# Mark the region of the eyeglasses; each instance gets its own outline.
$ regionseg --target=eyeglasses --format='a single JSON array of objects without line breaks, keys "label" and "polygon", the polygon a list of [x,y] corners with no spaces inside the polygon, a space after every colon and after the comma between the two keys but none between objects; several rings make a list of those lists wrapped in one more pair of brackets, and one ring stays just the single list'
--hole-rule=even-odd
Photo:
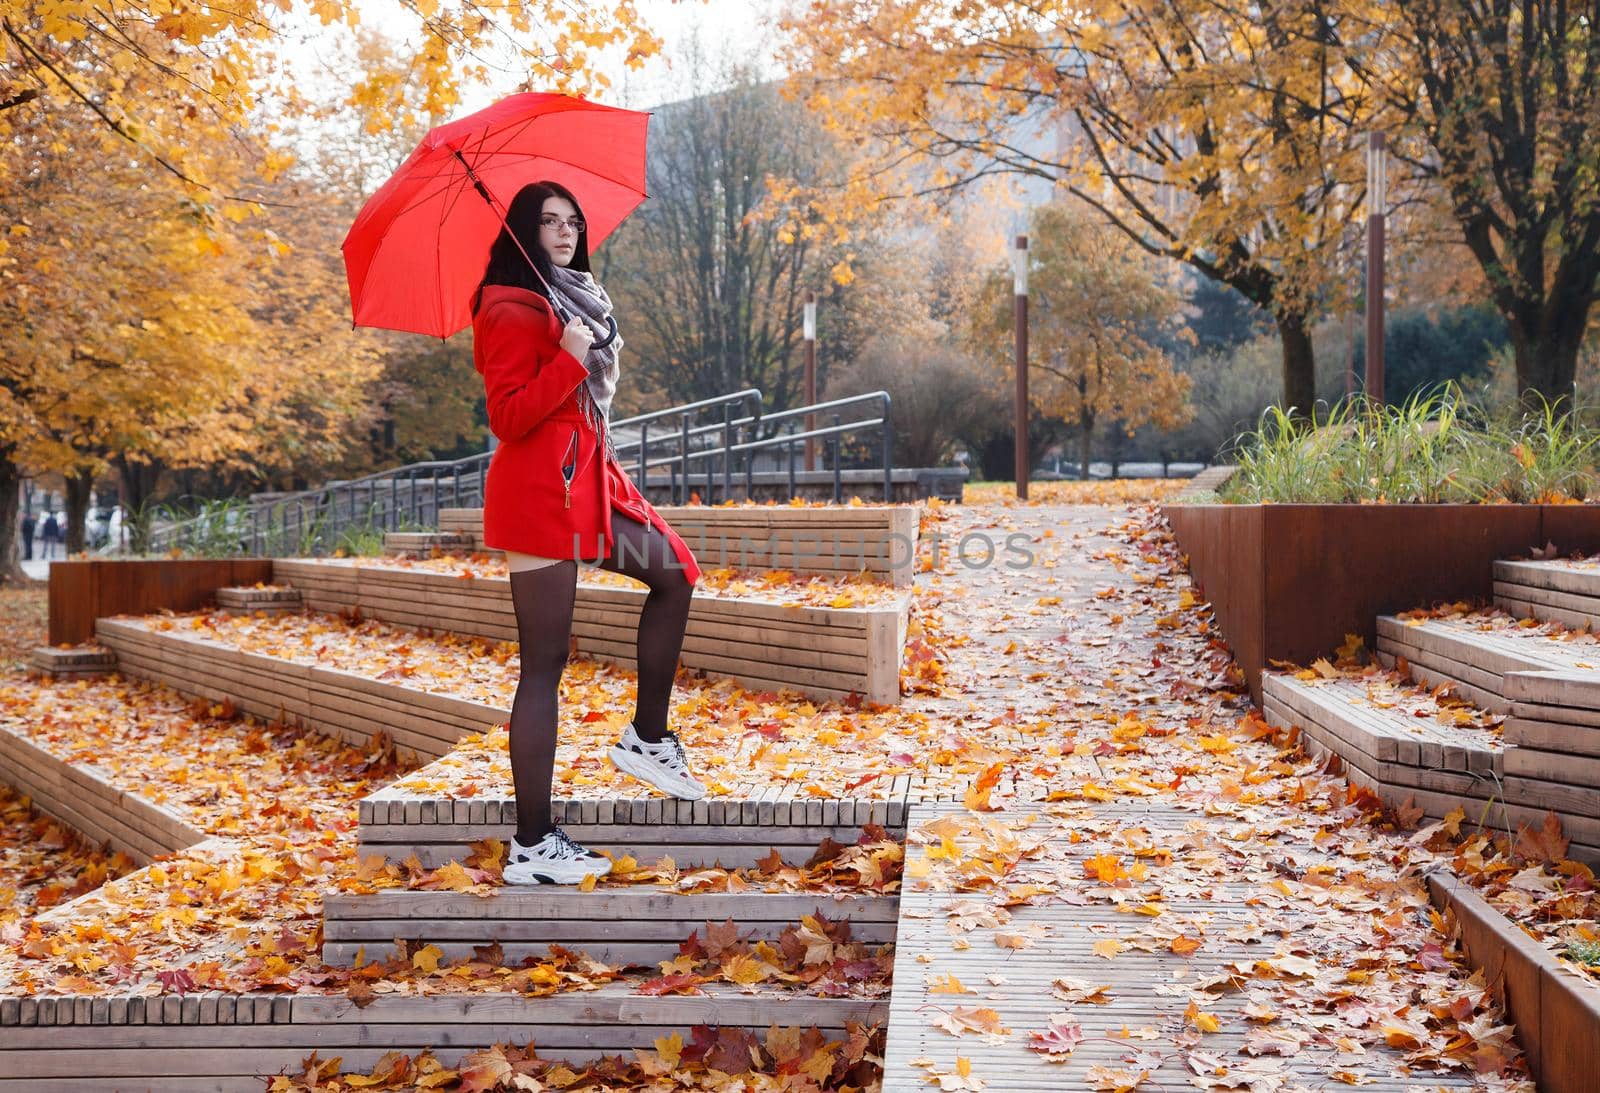
[{"label": "eyeglasses", "polygon": [[574,234],[583,234],[586,228],[586,222],[580,218],[565,219],[555,216],[543,216],[541,220],[541,226],[546,229],[559,231],[564,226],[573,230]]}]

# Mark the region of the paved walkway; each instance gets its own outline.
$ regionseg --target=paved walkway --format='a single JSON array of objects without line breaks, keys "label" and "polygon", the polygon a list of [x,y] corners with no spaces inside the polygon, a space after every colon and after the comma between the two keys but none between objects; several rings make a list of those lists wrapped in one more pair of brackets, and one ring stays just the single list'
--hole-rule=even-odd
[{"label": "paved walkway", "polygon": [[1033,744],[1014,755],[986,813],[948,802],[911,808],[884,1090],[1220,1089],[1224,1090],[1526,1088],[1509,1027],[1432,924],[1424,887],[1406,868],[1406,837],[1370,825],[1344,785],[1283,752],[1248,714],[1169,539],[1131,526],[1126,510],[1043,506],[954,510],[944,534],[1025,535],[1038,556],[1029,568],[955,566],[925,579],[949,633],[971,637],[950,651],[949,678],[971,681],[959,696],[906,698],[908,705],[946,720],[952,753],[1008,724]]}]

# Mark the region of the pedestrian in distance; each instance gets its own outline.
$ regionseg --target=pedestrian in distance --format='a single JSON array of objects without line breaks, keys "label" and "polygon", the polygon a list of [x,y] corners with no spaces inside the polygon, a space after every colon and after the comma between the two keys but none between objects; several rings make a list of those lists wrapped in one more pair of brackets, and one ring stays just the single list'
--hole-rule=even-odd
[{"label": "pedestrian in distance", "polygon": [[48,560],[54,558],[54,548],[60,537],[61,529],[54,512],[48,513],[41,532],[44,559]]},{"label": "pedestrian in distance", "polygon": [[616,457],[609,426],[610,405],[618,384],[620,347],[610,299],[591,272],[582,211],[575,194],[551,181],[523,185],[508,206],[471,305],[475,366],[484,379],[490,428],[498,440],[485,479],[483,545],[506,552],[520,644],[521,673],[508,725],[518,824],[503,875],[510,884],[571,884],[610,872],[611,859],[581,845],[551,820],[551,789],[557,733],[559,684],[568,659],[579,560],[637,579],[649,588],[639,620],[636,645],[638,680],[634,714],[608,755],[617,768],[679,799],[700,799],[706,788],[692,775],[684,745],[667,724],[672,690],[699,566],[689,548],[629,478]]}]

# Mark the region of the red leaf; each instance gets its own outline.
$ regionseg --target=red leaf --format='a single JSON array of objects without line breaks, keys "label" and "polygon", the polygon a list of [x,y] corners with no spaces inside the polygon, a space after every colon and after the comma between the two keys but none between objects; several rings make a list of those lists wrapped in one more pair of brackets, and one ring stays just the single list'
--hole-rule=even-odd
[{"label": "red leaf", "polygon": [[640,985],[636,993],[655,996],[661,996],[669,994],[703,994],[698,988],[698,984],[706,982],[705,978],[692,973],[676,973],[655,978]]}]

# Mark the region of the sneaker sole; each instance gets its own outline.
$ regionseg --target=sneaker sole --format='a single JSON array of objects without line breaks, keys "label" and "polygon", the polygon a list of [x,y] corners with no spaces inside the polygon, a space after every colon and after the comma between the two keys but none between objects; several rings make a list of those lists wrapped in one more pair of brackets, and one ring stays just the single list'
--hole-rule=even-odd
[{"label": "sneaker sole", "polygon": [[504,882],[509,885],[573,885],[581,883],[586,877],[593,876],[597,879],[608,874],[612,868],[612,862],[606,861],[603,868],[578,864],[570,864],[563,869],[544,864],[533,866],[508,866],[504,871]]},{"label": "sneaker sole", "polygon": [[683,787],[675,783],[658,780],[659,771],[654,766],[618,745],[614,745],[609,754],[610,761],[622,771],[676,798],[686,800],[698,800],[704,797],[705,791],[703,787],[698,790]]}]

